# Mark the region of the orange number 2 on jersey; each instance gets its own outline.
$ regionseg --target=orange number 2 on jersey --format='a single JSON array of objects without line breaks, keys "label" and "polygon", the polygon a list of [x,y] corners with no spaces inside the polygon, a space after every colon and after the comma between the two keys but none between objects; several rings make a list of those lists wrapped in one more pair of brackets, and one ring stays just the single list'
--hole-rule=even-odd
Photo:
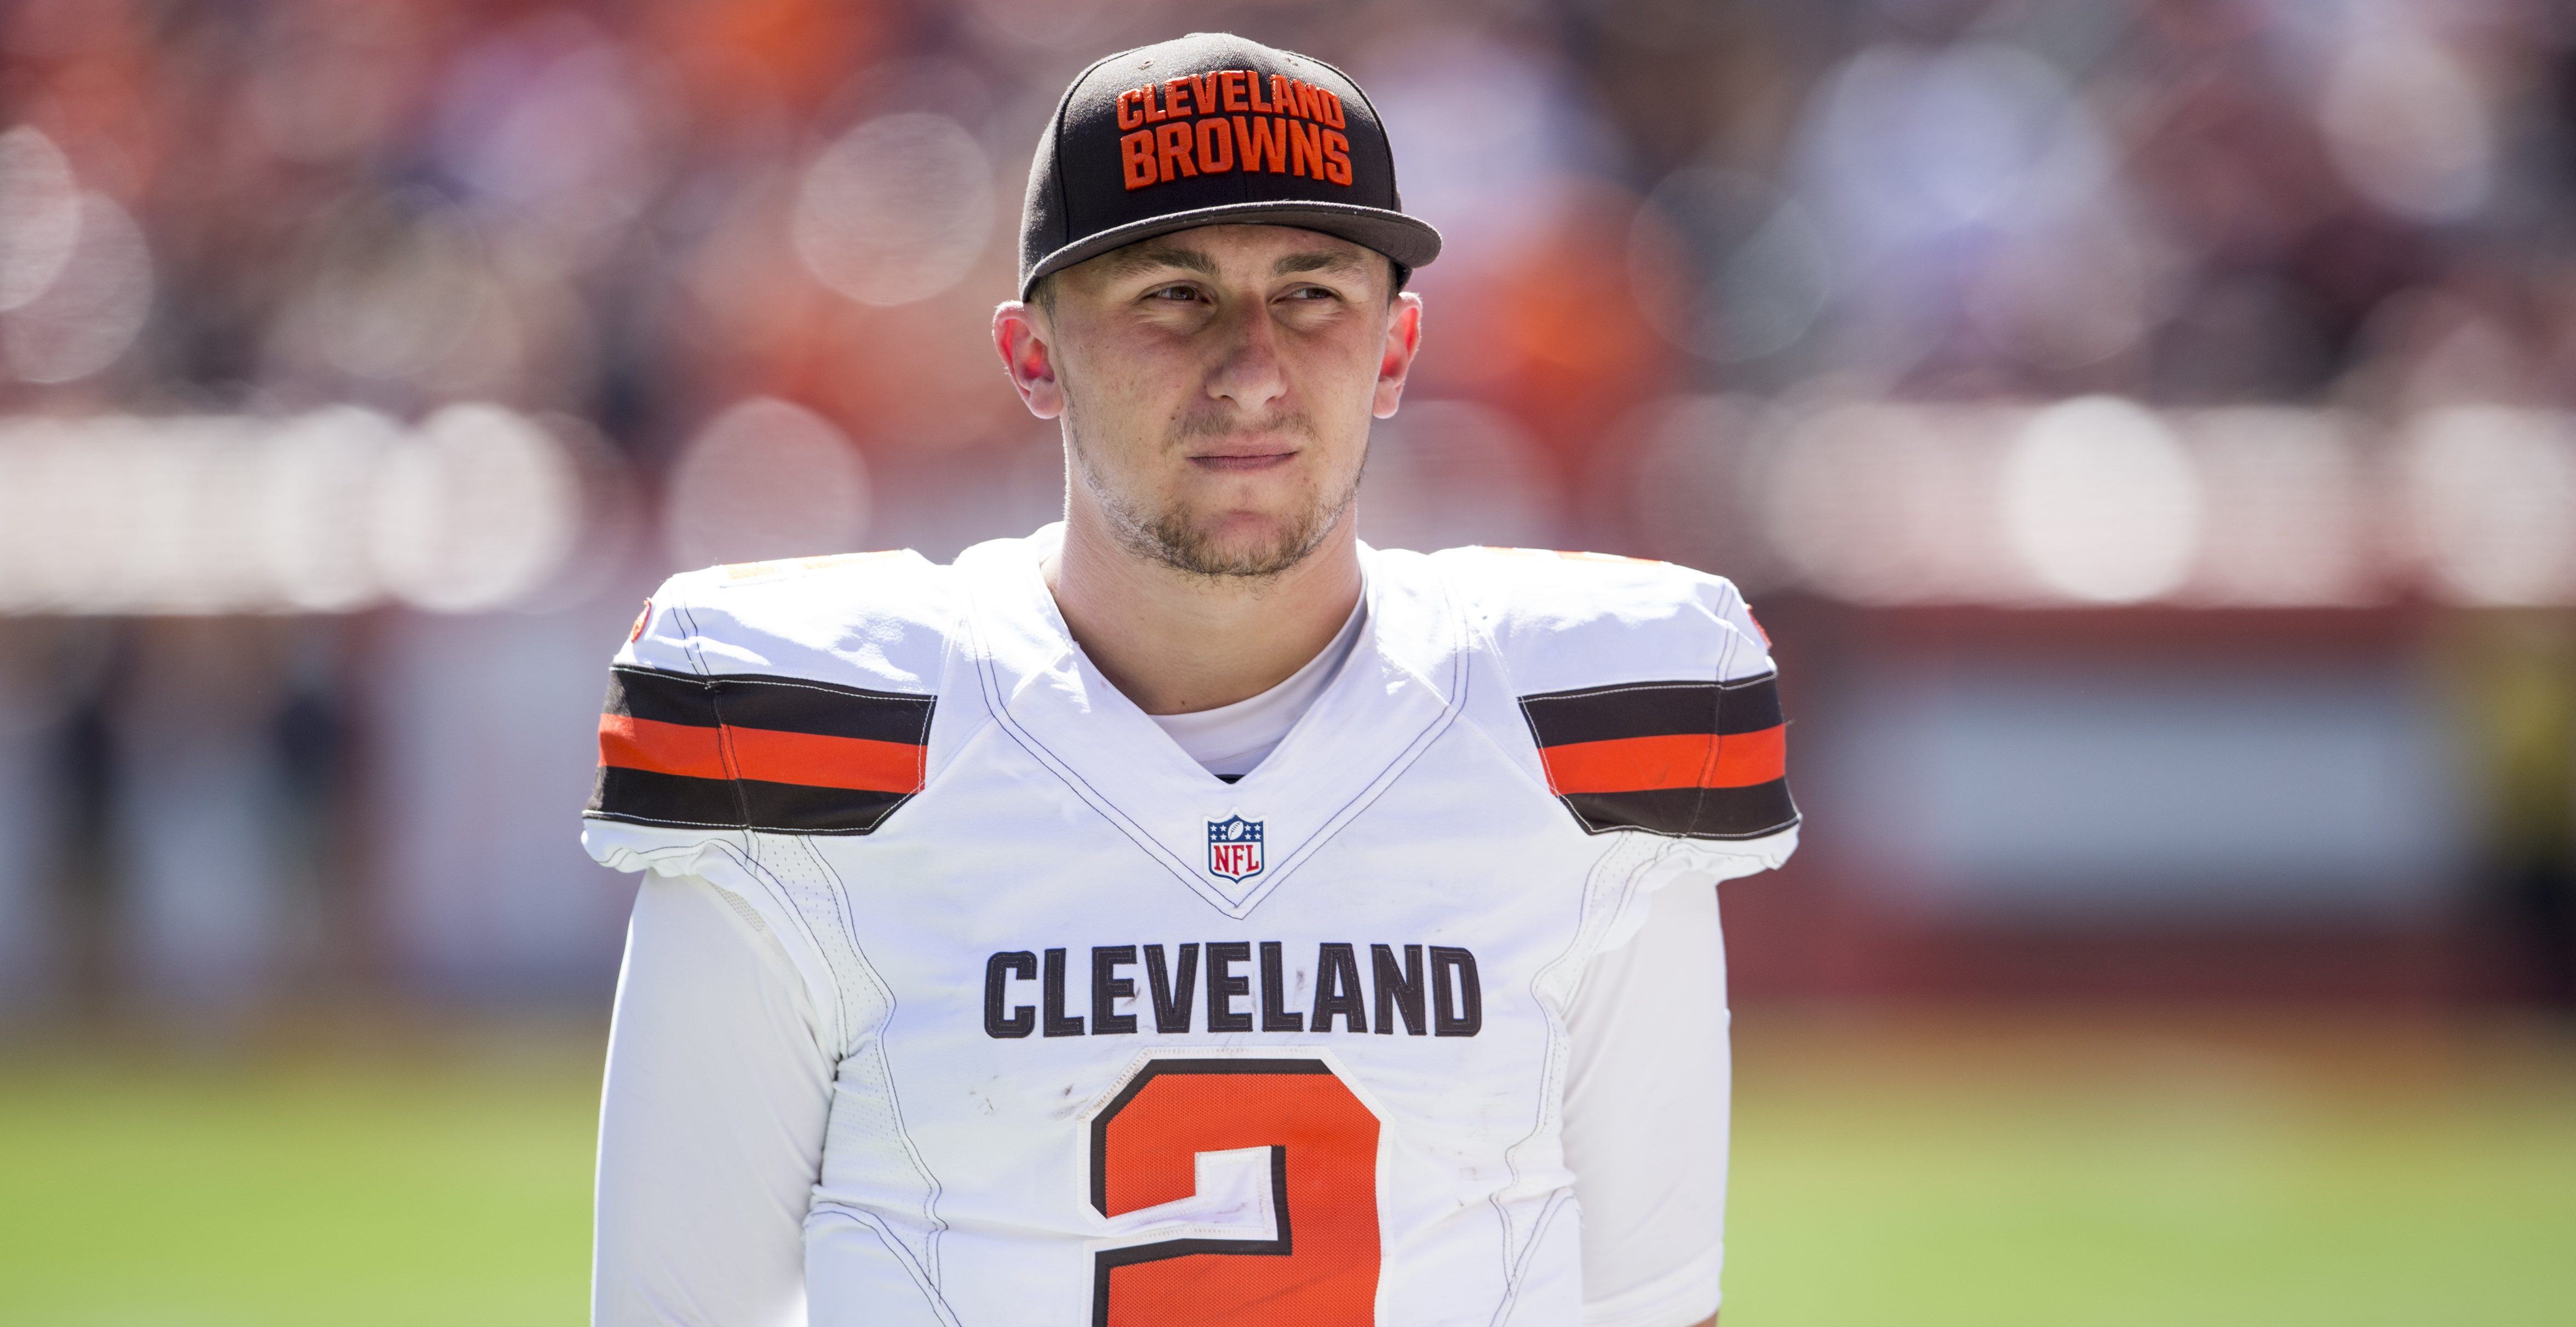
[{"label": "orange number 2 on jersey", "polygon": [[1220,1322],[1236,1327],[1364,1327],[1372,1322],[1381,1255],[1375,1181],[1379,1121],[1321,1059],[1211,1059],[1162,1059],[1149,1062],[1091,1122],[1090,1188],[1093,1208],[1110,1218],[1194,1196],[1197,1153],[1268,1148],[1275,1239],[1180,1238],[1103,1250],[1094,1254],[1093,1327],[1171,1327]]}]

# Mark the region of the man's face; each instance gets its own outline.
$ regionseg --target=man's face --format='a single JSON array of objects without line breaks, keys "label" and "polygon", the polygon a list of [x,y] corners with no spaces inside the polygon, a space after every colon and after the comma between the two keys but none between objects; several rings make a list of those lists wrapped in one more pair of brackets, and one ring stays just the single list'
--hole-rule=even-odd
[{"label": "man's face", "polygon": [[1076,504],[1088,503],[1129,551],[1201,576],[1273,576],[1301,562],[1348,520],[1366,454],[1370,419],[1393,412],[1418,329],[1419,303],[1411,294],[1390,301],[1388,260],[1361,246],[1316,232],[1270,225],[1220,225],[1152,238],[1065,270],[1055,278],[1051,310],[1037,312],[1037,337],[1062,400]]}]

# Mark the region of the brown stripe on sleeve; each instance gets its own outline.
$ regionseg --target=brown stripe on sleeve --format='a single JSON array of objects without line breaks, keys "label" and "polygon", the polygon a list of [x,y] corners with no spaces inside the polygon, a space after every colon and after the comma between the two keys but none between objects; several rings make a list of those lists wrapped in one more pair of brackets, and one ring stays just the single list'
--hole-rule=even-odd
[{"label": "brown stripe on sleeve", "polygon": [[1588,831],[1596,833],[1630,827],[1675,837],[1739,840],[1763,837],[1797,824],[1799,816],[1784,779],[1740,789],[1708,789],[1692,788],[1566,795],[1562,800]]},{"label": "brown stripe on sleeve", "polygon": [[1650,681],[1522,697],[1520,705],[1542,747],[1647,736],[1748,732],[1778,726],[1783,722],[1774,673],[1732,682]]},{"label": "brown stripe on sleeve", "polygon": [[708,826],[796,833],[869,833],[924,783],[933,696],[864,690],[801,679],[740,675],[701,678],[651,669],[616,667],[600,724],[600,771],[587,814],[599,818],[662,825]]},{"label": "brown stripe on sleeve", "polygon": [[1652,681],[1529,696],[1520,700],[1551,787],[1589,833],[1630,827],[1675,836],[1736,839],[1758,837],[1786,828],[1798,819],[1785,777],[1785,727],[1773,674],[1734,682]]}]

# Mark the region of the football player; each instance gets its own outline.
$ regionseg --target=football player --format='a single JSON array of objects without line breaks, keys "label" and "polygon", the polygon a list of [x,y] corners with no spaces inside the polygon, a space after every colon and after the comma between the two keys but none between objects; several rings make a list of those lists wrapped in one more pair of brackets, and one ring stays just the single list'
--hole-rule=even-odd
[{"label": "football player", "polygon": [[1396,413],[1424,314],[1405,278],[1438,254],[1438,233],[1401,211],[1386,134],[1363,91],[1333,66],[1224,34],[1199,34],[1103,58],[1073,81],[1037,148],[1026,201],[1020,300],[996,311],[992,341],[1028,409],[1060,422],[1068,468],[1064,521],[933,564],[907,551],[718,567],[663,584],[614,663],[585,843],[601,862],[644,873],[618,993],[601,1128],[593,1297],[599,1323],[1336,1327],[1383,1324],[1686,1327],[1717,1312],[1729,1085],[1716,882],[1779,865],[1796,838],[1768,643],[1728,581],[1657,562],[1515,550],[1377,551],[1356,537],[1370,420]]}]

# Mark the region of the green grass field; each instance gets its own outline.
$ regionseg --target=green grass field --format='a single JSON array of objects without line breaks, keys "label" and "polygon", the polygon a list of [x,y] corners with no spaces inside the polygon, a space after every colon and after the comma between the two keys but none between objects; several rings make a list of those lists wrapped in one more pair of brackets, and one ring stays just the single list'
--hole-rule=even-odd
[{"label": "green grass field", "polygon": [[[2348,1017],[2245,1019],[1956,1013],[1900,1018],[1755,1009],[1739,1012],[1739,1091],[1728,1276],[1730,1327],[2210,1324],[2562,1324],[2576,1319],[2576,1037],[2502,1026],[2381,1026]],[[222,1063],[51,1046],[0,1056],[0,1322],[27,1327],[285,1327],[290,1324],[572,1324],[583,1320],[597,1031],[477,1035],[335,1037]]]}]

